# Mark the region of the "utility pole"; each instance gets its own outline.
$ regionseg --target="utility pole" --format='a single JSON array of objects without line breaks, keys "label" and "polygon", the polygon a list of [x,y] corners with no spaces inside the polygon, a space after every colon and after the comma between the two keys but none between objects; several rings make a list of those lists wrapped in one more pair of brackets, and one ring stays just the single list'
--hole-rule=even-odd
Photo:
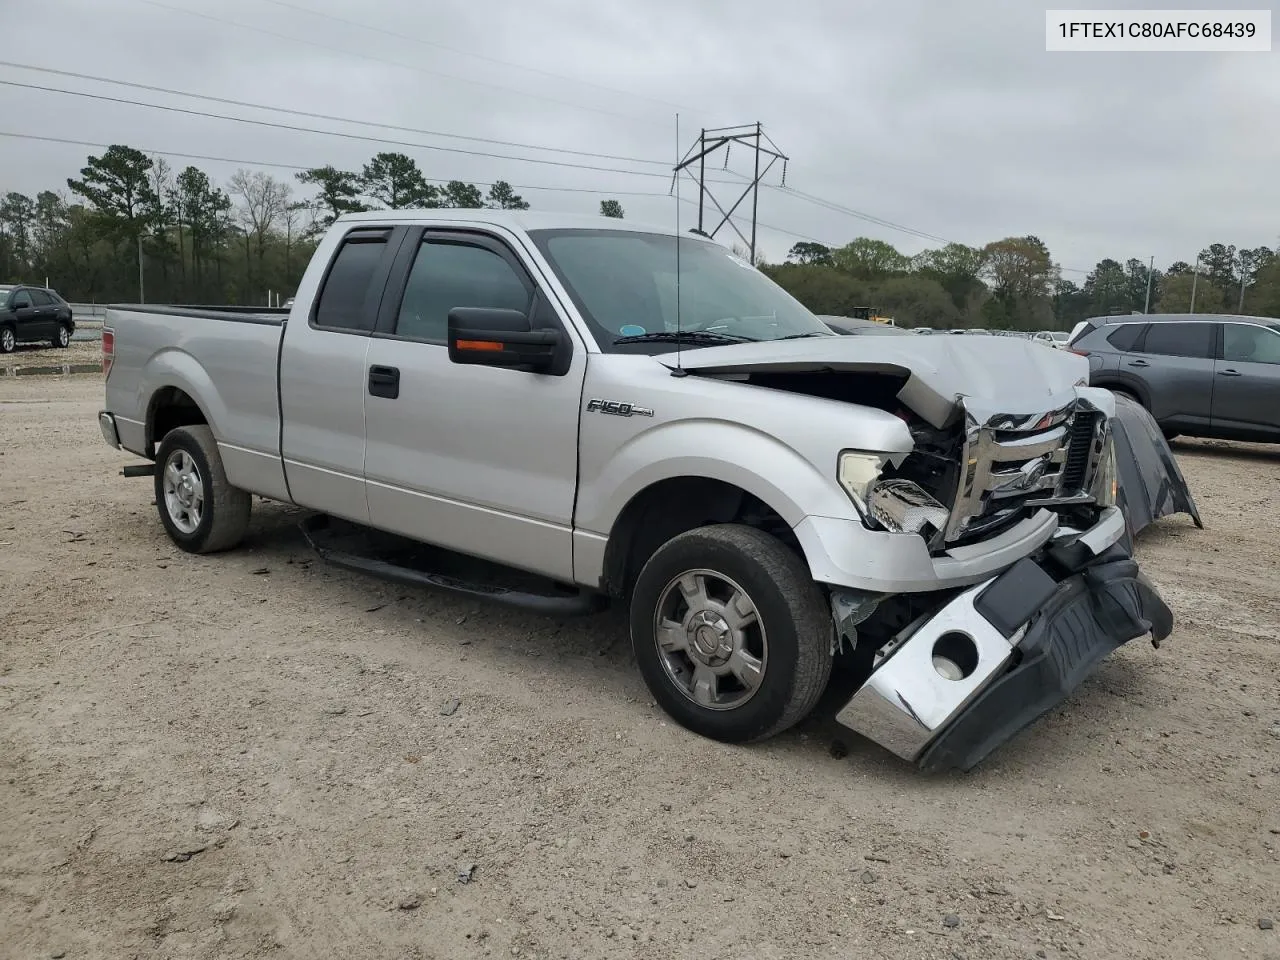
[{"label": "utility pole", "polygon": [[139,304],[145,303],[144,282],[144,269],[143,250],[142,235],[140,231],[137,236],[138,279],[139,287]]},{"label": "utility pole", "polygon": [[1237,315],[1243,315],[1243,305],[1247,273],[1245,255],[1244,251],[1240,251],[1240,267],[1241,279]]},{"label": "utility pole", "polygon": [[1191,293],[1190,313],[1194,314],[1195,301],[1198,278],[1198,269],[1200,261],[1200,257],[1198,256],[1193,268],[1193,285]]},{"label": "utility pole", "polygon": [[[698,184],[698,233],[713,239],[727,223],[746,246],[753,266],[756,260],[758,198],[759,186],[778,159],[783,162],[782,184],[785,185],[786,165],[789,158],[782,153],[764,131],[760,122],[753,124],[701,130],[699,137],[673,169],[673,190],[676,177],[685,174]],[[727,169],[729,148],[734,143],[750,147],[754,155],[754,176],[727,210],[710,189],[709,182],[706,178],[706,158],[720,150],[724,150],[724,168]],[[745,235],[731,218],[748,195],[752,196],[750,236]],[[705,229],[708,198],[721,215],[721,220],[709,231]],[[761,164],[762,156],[769,160],[762,169]],[[696,163],[697,173],[692,170]]]},{"label": "utility pole", "polygon": [[1148,315],[1150,306],[1154,266],[1154,256],[1152,256],[1149,265],[1145,304],[1143,313]]}]

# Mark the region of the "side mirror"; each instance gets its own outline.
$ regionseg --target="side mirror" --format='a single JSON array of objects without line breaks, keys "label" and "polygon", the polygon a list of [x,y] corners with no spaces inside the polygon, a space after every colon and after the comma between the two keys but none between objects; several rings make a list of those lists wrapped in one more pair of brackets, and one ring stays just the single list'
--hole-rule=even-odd
[{"label": "side mirror", "polygon": [[560,341],[560,332],[555,329],[533,329],[529,317],[518,310],[488,308],[456,307],[448,313],[448,347],[450,360],[455,363],[503,367],[537,372],[548,369],[554,363]]}]

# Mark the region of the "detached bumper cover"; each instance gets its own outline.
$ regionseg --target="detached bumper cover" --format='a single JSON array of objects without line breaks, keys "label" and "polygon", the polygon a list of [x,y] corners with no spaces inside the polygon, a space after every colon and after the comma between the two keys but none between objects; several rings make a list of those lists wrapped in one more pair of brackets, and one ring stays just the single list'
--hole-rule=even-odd
[{"label": "detached bumper cover", "polygon": [[[993,580],[960,594],[900,644],[837,715],[837,720],[930,772],[952,769],[968,771],[1075,691],[1105,657],[1124,643],[1148,635],[1156,646],[1173,631],[1173,615],[1123,547],[1113,546],[1094,556],[1066,542],[1023,561]],[[938,653],[961,664],[966,675],[957,678],[936,666]],[[967,648],[968,656],[951,652]]]}]

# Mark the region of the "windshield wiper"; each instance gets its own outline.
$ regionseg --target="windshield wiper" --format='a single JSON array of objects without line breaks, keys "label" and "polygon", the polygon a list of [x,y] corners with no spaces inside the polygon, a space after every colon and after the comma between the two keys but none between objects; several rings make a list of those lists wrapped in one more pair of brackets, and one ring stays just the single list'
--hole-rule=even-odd
[{"label": "windshield wiper", "polygon": [[757,342],[755,338],[707,331],[656,331],[638,335],[626,336],[615,339],[612,345],[652,342],[689,343],[709,345],[714,344]]},{"label": "windshield wiper", "polygon": [[820,337],[837,336],[833,333],[826,333],[819,331],[812,331],[810,332],[798,333],[775,338],[773,339],[779,341],[806,338]]}]

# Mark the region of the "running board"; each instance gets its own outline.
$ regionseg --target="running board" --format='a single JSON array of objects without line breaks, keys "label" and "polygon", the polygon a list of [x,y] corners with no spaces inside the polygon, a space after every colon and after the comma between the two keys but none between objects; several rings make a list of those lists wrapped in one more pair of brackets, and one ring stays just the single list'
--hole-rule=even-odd
[{"label": "running board", "polygon": [[329,516],[318,513],[299,523],[299,527],[308,545],[327,563],[387,580],[418,586],[434,587],[454,593],[552,617],[583,616],[601,612],[608,603],[600,593],[582,590],[575,594],[552,596],[469,582],[327,547],[318,543],[315,534],[329,525]]}]

